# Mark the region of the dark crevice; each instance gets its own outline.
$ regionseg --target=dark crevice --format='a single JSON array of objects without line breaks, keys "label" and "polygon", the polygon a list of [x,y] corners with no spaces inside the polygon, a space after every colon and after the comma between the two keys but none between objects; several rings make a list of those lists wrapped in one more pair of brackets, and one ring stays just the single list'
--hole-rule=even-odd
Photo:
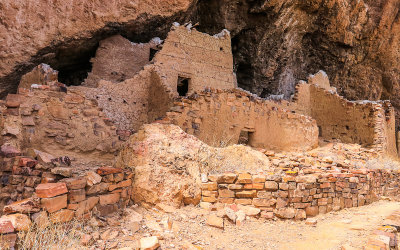
[{"label": "dark crevice", "polygon": [[4,77],[0,78],[0,83],[5,87],[3,92],[0,92],[0,98],[4,98],[9,93],[16,93],[18,84],[22,76],[30,71],[36,66],[41,63],[49,64],[53,68],[59,71],[59,81],[68,85],[80,85],[87,75],[91,70],[91,65],[90,60],[95,54],[97,48],[100,41],[113,35],[120,34],[132,41],[139,42],[147,42],[154,37],[159,37],[164,40],[171,27],[173,22],[178,22],[183,23],[189,20],[192,9],[191,7],[188,13],[179,13],[173,16],[167,18],[158,16],[150,16],[143,14],[136,19],[126,23],[109,23],[104,27],[92,33],[83,35],[80,39],[71,38],[60,41],[54,41],[51,45],[40,50],[35,55],[31,57],[31,60],[20,64],[16,66],[13,72]]}]

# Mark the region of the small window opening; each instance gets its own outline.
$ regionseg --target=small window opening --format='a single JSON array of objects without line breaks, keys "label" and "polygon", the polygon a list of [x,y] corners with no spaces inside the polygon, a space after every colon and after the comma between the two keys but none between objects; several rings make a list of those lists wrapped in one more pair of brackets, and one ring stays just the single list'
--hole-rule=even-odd
[{"label": "small window opening", "polygon": [[321,126],[318,126],[319,136],[320,137],[322,137],[322,130]]},{"label": "small window opening", "polygon": [[159,51],[156,49],[150,48],[149,62],[150,61],[154,58],[155,54]]},{"label": "small window opening", "polygon": [[254,132],[250,132],[246,130],[242,130],[240,133],[239,137],[238,144],[247,145],[251,145],[251,143],[253,136]]},{"label": "small window opening", "polygon": [[189,88],[189,86],[190,78],[188,78],[178,77],[177,87],[177,91],[179,94],[179,96],[186,96],[188,92]]},{"label": "small window opening", "polygon": [[350,130],[349,126],[347,125],[345,126],[347,130]]}]

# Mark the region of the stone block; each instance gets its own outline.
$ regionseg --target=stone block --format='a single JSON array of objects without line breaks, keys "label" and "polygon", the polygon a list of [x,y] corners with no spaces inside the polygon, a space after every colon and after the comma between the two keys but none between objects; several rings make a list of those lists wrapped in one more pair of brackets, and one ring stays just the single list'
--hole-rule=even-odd
[{"label": "stone block", "polygon": [[260,190],[264,189],[264,183],[254,183],[252,184],[244,184],[244,189],[253,189]]},{"label": "stone block", "polygon": [[307,217],[313,217],[319,214],[319,208],[316,206],[310,206],[305,209]]},{"label": "stone block", "polygon": [[75,190],[70,190],[68,195],[68,199],[70,203],[76,203],[82,201],[86,199],[86,193],[84,189],[73,189]]},{"label": "stone block", "polygon": [[250,174],[246,173],[241,173],[238,175],[237,182],[237,183],[241,184],[245,184],[252,183],[252,176]]},{"label": "stone block", "polygon": [[63,223],[71,221],[74,217],[75,213],[73,210],[65,209],[63,209],[49,215],[51,223]]},{"label": "stone block", "polygon": [[41,199],[41,204],[44,209],[50,213],[51,213],[55,212],[59,210],[67,207],[67,195],[61,195],[63,196],[59,196],[51,198],[45,198]]},{"label": "stone block", "polygon": [[235,196],[235,192],[228,189],[222,189],[218,190],[219,197],[224,198],[234,198]]},{"label": "stone block", "polygon": [[102,176],[111,174],[122,173],[123,171],[123,170],[119,168],[109,167],[101,167],[96,170],[96,173]]},{"label": "stone block", "polygon": [[106,205],[97,204],[95,207],[97,212],[97,215],[103,217],[115,212],[118,211],[118,206],[116,204],[112,204]]},{"label": "stone block", "polygon": [[217,198],[215,197],[202,197],[202,201],[204,202],[208,202],[213,203],[217,201]]},{"label": "stone block", "polygon": [[96,173],[92,171],[91,171],[87,173],[86,177],[87,181],[87,185],[90,186],[92,186],[101,182],[102,178],[101,176]]},{"label": "stone block", "polygon": [[266,181],[265,184],[265,189],[268,191],[274,191],[278,190],[278,183],[274,181]]},{"label": "stone block", "polygon": [[106,193],[109,189],[110,184],[102,182],[101,183],[94,185],[91,186],[86,188],[86,194],[89,195],[93,195]]},{"label": "stone block", "polygon": [[248,191],[244,191],[236,192],[235,196],[238,198],[251,198],[256,197],[257,192],[254,190],[250,190]]},{"label": "stone block", "polygon": [[294,208],[282,208],[278,209],[275,209],[274,212],[275,216],[279,218],[286,219],[293,219],[295,217],[296,211]]},{"label": "stone block", "polygon": [[241,190],[243,189],[243,185],[241,184],[229,184],[228,187],[228,189],[233,190]]},{"label": "stone block", "polygon": [[99,196],[100,200],[99,201],[100,205],[106,205],[118,203],[120,199],[120,193],[114,193],[110,194],[102,195]]},{"label": "stone block", "polygon": [[266,179],[265,175],[253,175],[252,178],[252,182],[255,183],[264,183]]},{"label": "stone block", "polygon": [[234,183],[237,177],[237,174],[231,173],[226,173],[222,175],[221,174],[220,178],[218,178],[217,182],[219,183],[223,183],[230,184]]},{"label": "stone block", "polygon": [[15,202],[5,206],[2,211],[6,214],[15,213],[24,213],[28,214],[38,212],[40,211],[40,202],[38,198],[32,198],[34,197],[30,198]]},{"label": "stone block", "polygon": [[68,177],[67,178],[72,176],[72,169],[67,167],[56,167],[51,169],[51,173],[58,175],[60,175],[64,177]]},{"label": "stone block", "polygon": [[209,182],[207,183],[202,183],[201,185],[201,189],[203,190],[216,191],[218,188],[218,184],[215,182]]},{"label": "stone block", "polygon": [[68,190],[80,189],[85,188],[86,184],[87,181],[86,181],[85,177],[76,177],[74,178],[66,178],[59,181],[61,182],[65,182],[67,186]]},{"label": "stone block", "polygon": [[15,229],[14,228],[13,224],[12,224],[11,220],[2,217],[1,219],[0,217],[0,234],[2,234],[13,233]]},{"label": "stone block", "polygon": [[36,193],[38,197],[43,198],[48,198],[55,197],[55,196],[67,193],[68,191],[66,184],[62,182],[58,182],[60,183],[53,183],[39,184],[36,188]]},{"label": "stone block", "polygon": [[31,222],[30,218],[26,215],[17,213],[18,214],[11,214],[0,217],[10,221],[12,221],[11,222],[13,226],[16,231],[28,231],[30,227],[31,223]]},{"label": "stone block", "polygon": [[270,207],[275,205],[277,200],[272,198],[272,199],[255,198],[253,200],[253,205],[259,207]]},{"label": "stone block", "polygon": [[24,158],[20,158],[18,164],[19,167],[26,167],[31,168],[35,167],[38,162],[37,161],[30,158],[22,157]]},{"label": "stone block", "polygon": [[252,199],[235,199],[235,204],[246,205],[252,205]]}]

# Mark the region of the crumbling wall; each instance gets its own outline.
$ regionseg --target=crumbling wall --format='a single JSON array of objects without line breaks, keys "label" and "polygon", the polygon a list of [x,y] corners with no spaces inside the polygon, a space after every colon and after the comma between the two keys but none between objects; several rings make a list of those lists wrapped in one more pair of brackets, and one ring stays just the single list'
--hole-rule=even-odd
[{"label": "crumbling wall", "polygon": [[208,144],[215,146],[221,146],[238,143],[241,136],[245,136],[246,144],[255,147],[277,150],[308,150],[318,146],[318,130],[316,122],[309,117],[293,113],[289,111],[275,107],[268,101],[263,100],[238,89],[224,91],[218,90],[212,90],[199,93],[179,102],[175,102],[175,106],[171,108],[171,112],[168,113],[168,117],[171,122],[178,125],[187,133],[193,134]]},{"label": "crumbling wall", "polygon": [[91,59],[92,65],[92,70],[88,75],[88,77],[85,81],[84,85],[87,86],[97,87],[99,81],[104,80],[116,83],[132,78],[150,62],[150,49],[157,47],[158,43],[156,39],[151,40],[149,43],[132,43],[127,39],[119,35],[115,35],[100,42],[98,49],[97,49],[95,57]]},{"label": "crumbling wall", "polygon": [[290,102],[284,101],[275,102],[274,106],[288,109],[298,113],[310,116],[316,120],[319,130],[319,136],[327,140],[338,139],[345,143],[355,143],[370,147],[378,148],[381,152],[397,157],[396,146],[394,121],[394,113],[393,109],[389,103],[385,102],[355,101],[349,101],[337,94],[335,88],[330,87],[328,78],[324,72],[320,71],[315,75],[310,76],[307,83],[302,81],[296,87],[296,92]]},{"label": "crumbling wall", "polygon": [[100,110],[95,101],[86,99],[82,93],[73,88],[68,89],[68,93],[53,91],[48,90],[47,86],[41,85],[42,90],[33,88],[29,91],[20,88],[19,94],[12,94],[8,95],[4,104],[6,108],[2,116],[2,140],[3,144],[11,145],[19,149],[29,148],[33,148],[57,155],[70,154],[68,155],[81,154],[93,154],[103,158],[112,157],[113,154],[119,147],[120,142],[112,123]]},{"label": "crumbling wall", "polygon": [[[151,64],[146,65],[140,72],[135,71],[149,60],[149,50],[161,42],[157,39],[153,39],[149,44],[133,44],[118,35],[104,41],[100,47],[93,64],[93,74],[89,77],[88,82],[100,78],[109,80],[100,80],[95,88],[79,86],[80,90],[85,93],[87,98],[96,100],[105,113],[115,124],[121,130],[134,132],[138,130],[142,124],[162,118],[173,104],[173,99],[179,95],[177,90],[178,78],[185,78],[188,83],[188,90],[187,94],[203,90],[207,87],[223,89],[232,89],[235,85],[235,78],[233,72],[233,67],[229,33],[225,31],[213,37],[190,28],[177,25],[174,25],[171,30],[161,49],[155,56]],[[115,67],[126,75],[135,74],[131,78],[116,84],[114,75],[110,75]],[[127,63],[131,58],[140,57],[136,63]],[[122,57],[121,62],[113,63],[114,54],[118,58]],[[129,71],[125,72],[124,67],[131,67]],[[130,51],[125,55],[120,55],[127,51]],[[119,64],[125,65],[120,69]],[[101,72],[95,76],[97,71]]]},{"label": "crumbling wall", "polygon": [[[332,173],[314,173],[315,169],[305,174],[294,175],[292,171],[280,174],[251,174],[246,172],[215,174],[209,174],[208,178],[204,178],[202,185],[202,202],[248,205],[261,209],[263,217],[271,219],[277,217],[284,219],[303,219],[332,211],[337,211],[346,208],[356,207],[366,205],[378,200],[380,196],[396,196],[399,194],[398,183],[400,177],[398,171],[382,170],[345,170],[340,173],[336,172]],[[306,168],[302,171],[306,172]]]},{"label": "crumbling wall", "polygon": [[148,110],[147,114],[148,120],[147,122],[150,123],[154,121],[165,117],[166,114],[170,108],[173,104],[174,96],[175,98],[174,91],[170,90],[167,86],[163,84],[162,80],[156,72],[152,71],[150,75],[150,85],[148,91]]},{"label": "crumbling wall", "polygon": [[175,24],[166,39],[161,50],[155,55],[155,66],[158,72],[162,72],[165,83],[170,89],[177,90],[178,77],[189,79],[189,89],[188,94],[201,91],[206,87],[210,87],[218,89],[230,89],[235,87],[236,79],[233,73],[233,59],[231,49],[231,41],[229,32],[225,30],[221,33],[214,36],[210,36],[192,29]]}]

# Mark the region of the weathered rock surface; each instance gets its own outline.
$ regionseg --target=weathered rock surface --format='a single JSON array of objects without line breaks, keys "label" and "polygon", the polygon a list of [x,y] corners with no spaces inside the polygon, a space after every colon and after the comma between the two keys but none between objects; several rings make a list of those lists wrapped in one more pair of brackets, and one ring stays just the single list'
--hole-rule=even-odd
[{"label": "weathered rock surface", "polygon": [[286,1],[274,0],[270,1],[260,0],[256,1],[246,0],[237,1],[229,0],[214,1],[208,0],[198,2],[195,20],[200,22],[199,30],[212,33],[224,28],[230,29],[232,38],[232,46],[239,86],[251,91],[263,97],[272,94],[284,94],[287,98],[294,92],[294,85],[300,79],[306,79],[309,73],[322,69],[329,74],[332,85],[338,88],[338,93],[349,99],[391,99],[395,107],[400,108],[400,99],[398,94],[400,90],[400,40],[400,20],[399,16],[400,4],[399,0],[362,0],[358,1],[346,0],[294,0]]},{"label": "weathered rock surface", "polygon": [[265,155],[248,147],[242,146],[232,146],[224,148],[216,148],[208,146],[193,136],[185,133],[177,126],[155,123],[152,124],[144,125],[142,130],[141,130],[129,139],[117,158],[116,166],[121,168],[130,167],[134,169],[135,173],[135,178],[133,182],[133,191],[132,198],[137,202],[141,203],[156,204],[163,203],[177,207],[186,204],[199,204],[201,193],[201,172],[222,172],[238,170],[253,171],[269,169],[269,161]]},{"label": "weathered rock surface", "polygon": [[[50,2],[43,0],[28,2],[20,0],[14,1],[5,0],[0,3],[0,92],[0,96],[4,96],[7,92],[14,91],[21,76],[39,63],[44,62],[61,71],[59,75],[61,79],[65,78],[66,83],[73,83],[82,74],[86,77],[85,67],[90,67],[89,60],[96,48],[99,41],[114,34],[121,33],[130,38],[149,39],[160,34],[165,34],[173,21],[182,19],[180,13],[188,10],[193,0],[155,0],[133,1],[128,0],[106,1],[75,1],[71,2],[59,1]],[[86,58],[88,63],[83,62],[81,58]],[[77,70],[77,75],[70,74]],[[149,34],[150,29],[153,34]]]}]

